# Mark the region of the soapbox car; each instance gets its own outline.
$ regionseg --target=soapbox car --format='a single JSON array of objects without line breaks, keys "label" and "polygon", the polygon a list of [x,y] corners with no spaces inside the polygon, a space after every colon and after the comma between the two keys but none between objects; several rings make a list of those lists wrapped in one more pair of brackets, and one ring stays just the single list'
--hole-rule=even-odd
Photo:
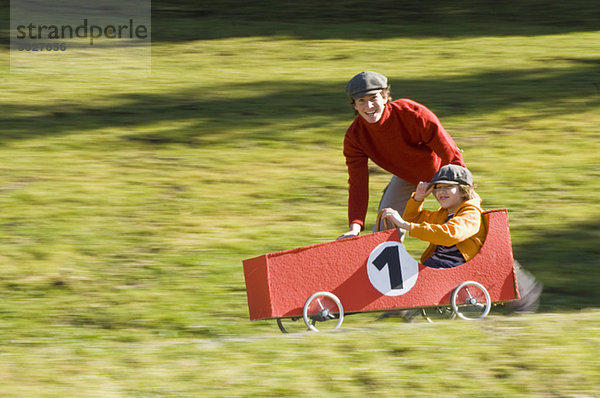
[{"label": "soapbox car", "polygon": [[488,315],[491,306],[519,298],[506,208],[485,211],[482,218],[488,232],[480,252],[464,264],[453,268],[441,269],[430,268],[413,259],[402,244],[397,230],[393,229],[263,255],[243,261],[250,320],[275,319],[283,333],[287,331],[285,324],[302,318],[308,329],[318,332],[317,323],[328,321],[339,329],[346,314],[375,311],[419,311],[428,320],[457,317],[468,320],[479,320]]}]

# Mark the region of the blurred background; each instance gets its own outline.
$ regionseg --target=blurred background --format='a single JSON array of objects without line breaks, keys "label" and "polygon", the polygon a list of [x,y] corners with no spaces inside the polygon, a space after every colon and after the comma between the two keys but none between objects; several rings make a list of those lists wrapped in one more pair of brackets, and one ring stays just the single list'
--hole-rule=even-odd
[{"label": "blurred background", "polygon": [[[138,65],[146,61],[117,46],[118,54],[91,58],[85,48],[73,50],[74,58],[43,56],[30,69],[10,69],[10,1],[1,1],[0,194],[0,390],[11,396],[298,396],[324,392],[330,395],[482,396],[593,396],[597,396],[599,375],[598,352],[600,257],[600,142],[597,127],[600,123],[600,8],[594,1],[425,1],[418,4],[399,1],[288,1],[238,2],[153,1],[151,5],[151,71]],[[393,98],[410,98],[431,108],[464,152],[486,208],[509,208],[514,256],[545,285],[539,314],[516,317],[495,314],[483,323],[404,324],[400,319],[373,324],[377,314],[357,315],[344,334],[280,336],[274,321],[249,322],[241,260],[267,253],[333,240],[346,230],[347,175],[342,152],[342,138],[354,115],[345,94],[345,82],[362,70],[375,70],[390,78]],[[378,198],[390,176],[371,165],[371,198]],[[410,238],[405,245],[418,258],[425,245]],[[367,223],[375,221],[377,200],[371,199]]]}]

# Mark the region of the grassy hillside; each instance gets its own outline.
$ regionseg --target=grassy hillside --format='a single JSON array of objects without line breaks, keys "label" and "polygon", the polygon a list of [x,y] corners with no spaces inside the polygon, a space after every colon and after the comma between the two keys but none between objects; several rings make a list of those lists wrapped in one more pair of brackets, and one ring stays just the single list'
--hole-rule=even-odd
[{"label": "grassy hillside", "polygon": [[[556,4],[532,1],[509,2],[500,10],[487,1],[398,6],[398,2],[381,2],[357,22],[357,2],[287,4],[222,2],[218,6],[187,2],[153,2],[152,74],[140,74],[99,60],[96,69],[68,63],[63,73],[4,73],[0,75],[0,207],[0,393],[13,397],[279,396],[283,395],[396,396],[598,396],[600,373],[598,354],[600,255],[600,157],[600,87],[599,12],[594,2],[580,1]],[[374,323],[375,314],[349,316],[341,333],[281,335],[273,321],[249,322],[241,260],[261,254],[331,240],[346,230],[346,172],[340,144],[353,115],[343,92],[346,81],[356,72],[371,69],[388,75],[395,98],[411,98],[432,108],[461,147],[487,208],[508,207],[515,256],[546,285],[539,314],[516,317],[496,314],[484,322],[406,323],[394,319]],[[371,195],[376,199],[390,177],[372,166]],[[407,246],[416,257],[425,245],[409,239]],[[368,222],[374,221],[376,200],[371,201]]]}]

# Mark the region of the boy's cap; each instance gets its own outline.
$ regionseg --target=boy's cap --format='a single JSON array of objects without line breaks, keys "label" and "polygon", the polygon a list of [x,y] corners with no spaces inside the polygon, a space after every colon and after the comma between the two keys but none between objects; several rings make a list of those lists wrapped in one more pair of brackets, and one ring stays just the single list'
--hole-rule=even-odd
[{"label": "boy's cap", "polygon": [[436,172],[431,181],[428,186],[438,183],[453,184],[459,184],[473,186],[473,180],[472,173],[467,169],[461,166],[452,164],[449,164],[442,167]]},{"label": "boy's cap", "polygon": [[353,99],[357,99],[366,95],[377,93],[379,91],[388,87],[388,82],[386,77],[376,72],[368,71],[364,71],[354,76],[346,85],[346,93]]}]

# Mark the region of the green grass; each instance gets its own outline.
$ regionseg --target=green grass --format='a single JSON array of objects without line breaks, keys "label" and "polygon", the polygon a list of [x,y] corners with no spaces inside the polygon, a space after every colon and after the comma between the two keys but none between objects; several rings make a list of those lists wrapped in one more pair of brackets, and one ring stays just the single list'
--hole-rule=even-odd
[{"label": "green grass", "polygon": [[[598,13],[595,3],[583,1],[541,7],[539,1],[511,2],[494,14],[486,2],[455,2],[451,7],[432,2],[399,10],[395,2],[381,2],[379,10],[357,24],[351,5],[327,4],[315,15],[312,1],[288,7],[229,3],[218,6],[153,3],[152,74],[138,74],[98,60],[100,73],[68,61],[64,72],[0,74],[0,157],[0,391],[10,397],[295,396],[318,395],[357,396],[599,396],[598,329],[600,325],[599,296],[600,182],[600,63]],[[273,321],[249,322],[241,260],[261,254],[332,240],[346,230],[346,171],[341,150],[343,135],[353,116],[344,94],[344,84],[353,74],[371,68],[389,76],[394,97],[416,99],[434,111],[462,149],[487,208],[506,207],[510,213],[512,242],[516,257],[545,284],[540,314],[515,317],[498,314],[481,323],[406,324],[396,320],[375,323],[376,313],[348,317],[340,333],[281,335]],[[377,198],[390,177],[373,166],[369,221],[373,222]],[[418,257],[424,243],[408,240],[409,252]]]},{"label": "green grass", "polygon": [[[362,328],[346,327],[337,333],[283,335],[272,331],[210,339],[163,336],[151,338],[144,336],[129,340],[115,341],[104,332],[63,338],[55,336],[42,340],[24,339],[16,340],[3,351],[4,362],[0,363],[4,391],[11,391],[13,396],[132,396],[139,397],[166,396],[366,396],[458,396],[462,397],[595,396],[597,392],[597,348],[599,341],[597,315],[596,311],[565,315],[544,314],[535,316],[494,318],[485,322],[462,323],[457,321],[438,324],[400,324],[393,322],[363,324]],[[583,328],[591,332],[586,336],[580,335]]]}]

